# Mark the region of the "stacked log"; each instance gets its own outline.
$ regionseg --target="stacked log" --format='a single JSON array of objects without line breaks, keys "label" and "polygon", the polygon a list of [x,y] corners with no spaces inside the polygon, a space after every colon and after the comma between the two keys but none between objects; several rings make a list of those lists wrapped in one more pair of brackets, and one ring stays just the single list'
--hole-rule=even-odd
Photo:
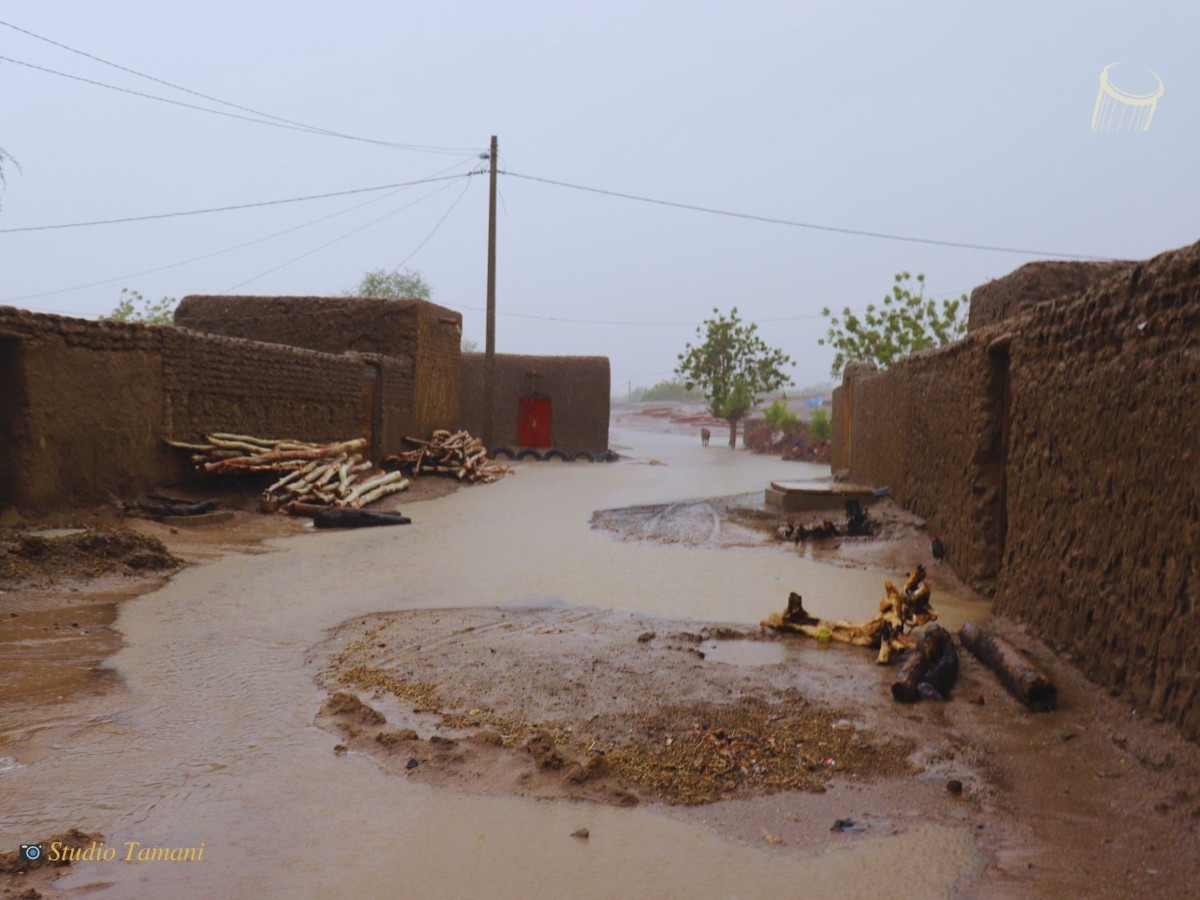
[{"label": "stacked log", "polygon": [[492,462],[488,457],[483,442],[466,431],[453,433],[447,430],[436,430],[428,441],[410,437],[404,438],[407,443],[414,445],[416,449],[386,457],[383,461],[383,467],[409,473],[413,478],[423,473],[453,476],[468,483],[490,483],[513,471],[509,467]]},{"label": "stacked log", "polygon": [[198,473],[208,475],[255,473],[275,473],[283,476],[263,491],[260,506],[266,512],[283,511],[291,514],[312,515],[319,510],[333,508],[360,508],[408,487],[410,482],[402,473],[378,471],[361,453],[367,443],[365,439],[320,444],[291,440],[273,440],[226,433],[214,433],[206,436],[204,443],[166,442],[172,446],[193,451],[191,459]]}]

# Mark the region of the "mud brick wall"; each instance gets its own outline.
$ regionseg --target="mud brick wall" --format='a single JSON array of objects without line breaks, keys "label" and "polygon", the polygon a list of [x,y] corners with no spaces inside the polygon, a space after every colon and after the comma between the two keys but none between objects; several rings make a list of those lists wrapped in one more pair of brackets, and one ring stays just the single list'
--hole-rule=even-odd
[{"label": "mud brick wall", "polygon": [[1200,243],[1141,263],[1115,267],[1109,277],[1067,297],[1038,301],[948,348],[919,355],[882,374],[851,379],[840,391],[852,393],[848,458],[851,479],[891,485],[899,502],[926,517],[943,536],[953,568],[977,586],[996,589],[997,611],[1025,621],[1048,643],[1073,655],[1092,679],[1126,692],[1132,703],[1175,722],[1191,739],[1200,739],[1200,312],[1200,250]]},{"label": "mud brick wall", "polygon": [[161,443],[163,392],[160,351],[163,328],[93,322],[0,307],[0,507],[13,505],[26,510],[104,501],[110,493],[123,496],[180,470],[176,462]]},{"label": "mud brick wall", "polygon": [[[610,401],[610,367],[607,357],[556,357],[497,354],[495,400],[493,416],[494,446],[518,446],[519,401],[521,397],[540,396],[551,399],[551,446],[570,452],[587,449],[597,454],[608,449]],[[476,434],[482,434],[485,407],[484,398],[485,353],[463,353],[459,416],[463,427]]]},{"label": "mud brick wall", "polygon": [[413,310],[416,327],[416,338],[413,359],[413,436],[427,438],[435,429],[453,429],[458,423],[459,394],[461,379],[461,318],[457,313],[429,304],[422,304]]},{"label": "mud brick wall", "polygon": [[367,428],[363,392],[363,362],[359,356],[340,356],[258,342],[224,338],[173,328],[163,330],[162,376],[164,397],[163,424],[167,435],[175,439],[193,441],[212,431],[230,431],[270,438],[327,441],[363,436]]},{"label": "mud brick wall", "polygon": [[975,288],[970,295],[968,332],[999,322],[1044,301],[1062,297],[1084,290],[1100,281],[1131,268],[1135,263],[1120,261],[1097,263],[1078,261],[1040,261],[1027,264],[1007,275]]},{"label": "mud brick wall", "polygon": [[175,314],[176,325],[196,331],[339,354],[351,352],[393,360],[381,379],[382,408],[377,425],[383,453],[398,451],[402,436],[428,437],[434,429],[456,427],[460,370],[461,314],[426,301],[365,298],[220,296],[195,295],[183,298]]},{"label": "mud brick wall", "polygon": [[[196,331],[303,348],[337,354],[350,351],[380,355],[397,355],[400,351],[412,354],[417,334],[416,310],[424,303],[415,299],[404,301],[356,298],[191,295],[183,298],[175,312],[175,324]],[[446,309],[445,315],[458,315]]]},{"label": "mud brick wall", "polygon": [[1093,679],[1126,691],[1132,703],[1177,722],[1188,736],[1200,740],[1200,248],[1199,244],[1140,263],[1066,301],[1037,306],[1023,322],[1012,344],[1012,440],[1009,457],[1008,536],[997,609],[1034,624],[1053,645],[1070,652]]}]

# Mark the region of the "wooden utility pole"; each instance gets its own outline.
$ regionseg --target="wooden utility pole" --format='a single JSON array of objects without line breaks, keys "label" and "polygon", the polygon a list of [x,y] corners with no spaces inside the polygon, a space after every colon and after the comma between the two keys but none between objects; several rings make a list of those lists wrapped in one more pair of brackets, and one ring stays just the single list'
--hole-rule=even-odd
[{"label": "wooden utility pole", "polygon": [[497,136],[492,135],[490,145],[490,177],[487,275],[486,332],[484,387],[484,415],[482,441],[489,452],[493,449],[495,392],[495,276],[496,254],[496,211],[498,143]]}]

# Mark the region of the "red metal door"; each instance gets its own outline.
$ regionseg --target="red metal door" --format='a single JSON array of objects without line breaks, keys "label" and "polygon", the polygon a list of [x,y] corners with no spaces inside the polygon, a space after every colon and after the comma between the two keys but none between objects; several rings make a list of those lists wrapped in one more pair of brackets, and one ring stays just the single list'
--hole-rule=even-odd
[{"label": "red metal door", "polygon": [[547,398],[526,397],[520,399],[518,430],[518,444],[523,447],[534,447],[541,448],[550,446],[551,401]]}]

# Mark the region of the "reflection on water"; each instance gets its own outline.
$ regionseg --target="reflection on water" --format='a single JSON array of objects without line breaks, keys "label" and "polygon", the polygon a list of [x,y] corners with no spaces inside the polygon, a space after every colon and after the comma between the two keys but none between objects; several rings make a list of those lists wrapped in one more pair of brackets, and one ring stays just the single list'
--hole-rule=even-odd
[{"label": "reflection on water", "polygon": [[[795,556],[622,543],[588,528],[593,509],[758,490],[775,477],[822,473],[821,468],[693,445],[691,437],[628,433],[617,438],[639,456],[669,460],[669,465],[524,466],[515,477],[405,509],[415,524],[405,528],[305,535],[278,542],[277,554],[229,557],[181,573],[164,589],[123,605],[117,624],[128,644],[110,661],[129,687],[108,696],[109,713],[60,722],[56,755],[0,773],[1,803],[0,839],[15,843],[75,825],[104,832],[109,843],[127,840],[186,847],[205,841],[205,864],[143,867],[118,863],[75,866],[65,884],[114,883],[101,897],[172,893],[379,896],[696,896],[789,896],[803,883],[818,893],[894,889],[894,859],[922,859],[922,883],[941,896],[973,857],[968,837],[937,829],[878,839],[890,848],[880,853],[868,843],[812,861],[728,842],[703,829],[649,813],[576,804],[455,796],[384,775],[368,759],[333,754],[335,739],[311,725],[321,699],[304,666],[305,654],[327,629],[350,617],[384,609],[504,604],[538,598],[750,625],[785,604],[788,590],[799,590],[815,615],[868,619],[874,613],[885,573],[827,567]],[[590,829],[588,842],[568,837],[580,825]],[[0,754],[20,754],[0,743]]]}]

